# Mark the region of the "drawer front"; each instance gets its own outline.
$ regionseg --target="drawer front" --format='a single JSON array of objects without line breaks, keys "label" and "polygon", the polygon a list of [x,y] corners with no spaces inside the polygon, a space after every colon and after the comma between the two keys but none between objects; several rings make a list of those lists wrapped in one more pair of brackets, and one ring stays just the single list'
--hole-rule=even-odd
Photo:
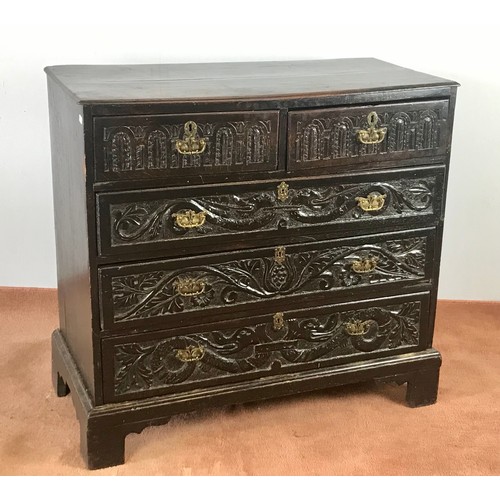
[{"label": "drawer front", "polygon": [[392,298],[290,311],[245,319],[237,325],[233,322],[220,323],[213,327],[188,332],[176,331],[176,336],[168,337],[164,334],[156,337],[110,338],[103,340],[105,398],[107,402],[192,389],[197,387],[216,385],[300,370],[313,369],[357,360],[388,356],[425,348],[427,341],[429,298],[427,293]]},{"label": "drawer front", "polygon": [[278,135],[279,111],[263,111],[263,112],[195,114],[191,115],[154,115],[150,116],[95,118],[96,181],[159,178],[184,178],[196,175],[254,171],[273,171],[277,169],[278,161]]},{"label": "drawer front", "polygon": [[442,155],[446,153],[448,142],[448,100],[338,108],[331,108],[289,112],[288,169],[293,171],[313,167],[330,167],[379,161],[396,160]]},{"label": "drawer front", "polygon": [[384,226],[399,229],[396,225],[432,224],[441,214],[444,168],[440,167],[323,179],[295,180],[239,185],[146,190],[139,192],[122,192],[97,195],[98,212],[99,253],[104,256],[140,253],[142,258],[148,252],[161,252],[165,256],[239,248],[261,246],[292,237],[303,238],[309,233],[321,231],[331,237],[351,231],[382,231]]},{"label": "drawer front", "polygon": [[434,230],[418,230],[409,232],[395,233],[298,245],[290,245],[244,252],[209,255],[202,257],[169,260],[101,268],[100,273],[103,330],[158,330],[172,327],[188,320],[190,324],[207,322],[207,312],[211,311],[219,320],[233,318],[249,309],[274,308],[279,298],[289,306],[294,301],[298,303],[314,294],[343,296],[359,288],[377,289],[396,284],[399,292],[402,284],[430,282],[432,270],[434,246]]}]

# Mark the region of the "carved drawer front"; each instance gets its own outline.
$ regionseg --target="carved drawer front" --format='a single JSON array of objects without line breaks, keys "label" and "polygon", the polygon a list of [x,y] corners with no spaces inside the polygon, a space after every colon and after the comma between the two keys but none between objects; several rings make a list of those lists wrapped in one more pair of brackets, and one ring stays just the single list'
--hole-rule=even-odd
[{"label": "carved drawer front", "polygon": [[278,111],[258,111],[260,112],[163,115],[99,118],[95,118],[96,170],[96,181],[136,179],[188,177],[201,174],[260,171],[275,171],[278,164]]},{"label": "carved drawer front", "polygon": [[295,238],[300,241],[308,233],[322,232],[331,236],[356,231],[377,232],[388,226],[393,230],[424,224],[432,225],[441,214],[444,168],[426,168],[413,170],[306,180],[296,179],[242,185],[220,185],[213,187],[199,187],[145,190],[138,192],[116,192],[97,195],[98,205],[99,252],[102,256],[139,253],[142,259],[147,252],[163,256],[261,246]]},{"label": "carved drawer front", "polygon": [[288,170],[297,170],[313,167],[331,167],[375,161],[398,160],[440,155],[445,155],[448,144],[448,100],[443,100],[433,101],[321,109],[289,112]]},{"label": "carved drawer front", "polygon": [[215,254],[193,258],[177,259],[100,268],[100,277],[102,296],[102,330],[156,330],[170,328],[188,320],[190,324],[206,322],[210,311],[217,319],[232,318],[249,309],[274,308],[276,300],[288,305],[293,301],[303,304],[303,299],[315,294],[351,295],[354,289],[370,289],[392,287],[399,291],[404,284],[430,282],[433,260],[434,230],[417,230],[409,232],[391,233],[360,238],[335,240],[317,243],[281,246],[250,251]]},{"label": "carved drawer front", "polygon": [[429,297],[427,293],[355,303],[331,305],[309,309],[282,311],[257,317],[248,317],[243,320],[219,323],[199,330],[185,329],[176,330],[176,336],[168,337],[163,334],[154,336],[115,337],[103,339],[105,397],[107,401],[120,400],[191,389],[197,387],[224,384],[241,380],[320,368],[325,366],[419,350],[427,345]]}]

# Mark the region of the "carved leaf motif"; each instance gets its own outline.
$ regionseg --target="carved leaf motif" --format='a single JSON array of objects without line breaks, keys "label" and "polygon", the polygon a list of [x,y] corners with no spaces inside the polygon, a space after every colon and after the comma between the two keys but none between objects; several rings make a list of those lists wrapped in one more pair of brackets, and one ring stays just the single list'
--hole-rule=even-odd
[{"label": "carved leaf motif", "polygon": [[123,210],[112,211],[112,217],[114,221],[113,228],[115,234],[118,234],[123,241],[133,241],[142,236],[146,236],[153,240],[159,237],[162,228],[163,218],[171,211],[167,209],[165,213],[161,210],[155,210],[151,213],[146,206],[135,204],[125,206]]},{"label": "carved leaf motif", "polygon": [[425,264],[424,259],[424,255],[420,252],[414,251],[410,252],[406,255],[405,264],[414,269],[420,274],[423,274],[423,269]]},{"label": "carved leaf motif", "polygon": [[147,218],[149,214],[146,208],[141,206],[133,205],[128,205],[123,212],[117,212],[116,214],[117,218],[125,220],[127,222],[123,225],[127,225],[139,227],[142,223],[144,218]]},{"label": "carved leaf motif", "polygon": [[149,362],[151,353],[154,352],[155,346],[153,345],[127,344],[120,347],[115,356],[115,367],[117,367],[115,374],[115,392],[120,393],[128,392],[131,390],[145,390],[153,383],[153,372]]},{"label": "carved leaf motif", "polygon": [[212,286],[208,285],[202,294],[190,297],[191,303],[195,306],[203,308],[209,305],[214,297],[215,293]]},{"label": "carved leaf motif", "polygon": [[126,276],[114,278],[112,282],[113,290],[113,302],[118,307],[124,307],[131,306],[138,302],[143,296],[151,292],[157,286],[158,280],[161,276],[161,273],[149,273],[130,276]]},{"label": "carved leaf motif", "polygon": [[407,205],[411,208],[416,210],[420,210],[429,206],[432,202],[432,192],[430,188],[424,180],[420,185],[410,187],[405,191],[411,195],[407,197]]},{"label": "carved leaf motif", "polygon": [[144,307],[141,311],[141,316],[145,318],[155,316],[163,316],[169,314],[181,312],[183,311],[185,306],[183,298],[176,293],[172,294],[164,289],[163,290],[151,298],[151,299],[148,303],[148,307]]}]

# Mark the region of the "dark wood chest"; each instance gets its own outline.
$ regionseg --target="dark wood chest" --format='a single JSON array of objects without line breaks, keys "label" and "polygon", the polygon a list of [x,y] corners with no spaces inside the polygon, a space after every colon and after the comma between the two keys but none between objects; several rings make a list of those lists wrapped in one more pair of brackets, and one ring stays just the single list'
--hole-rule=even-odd
[{"label": "dark wood chest", "polygon": [[71,391],[81,425],[81,449],[90,469],[123,463],[125,434],[167,421],[174,414],[211,406],[256,400],[370,379],[406,381],[409,406],[428,405],[436,400],[441,357],[432,346],[450,147],[457,83],[371,59],[215,64],[112,66],[63,66],[47,68],[49,90],[57,251],[60,327],[53,335],[54,386],[61,397]]}]

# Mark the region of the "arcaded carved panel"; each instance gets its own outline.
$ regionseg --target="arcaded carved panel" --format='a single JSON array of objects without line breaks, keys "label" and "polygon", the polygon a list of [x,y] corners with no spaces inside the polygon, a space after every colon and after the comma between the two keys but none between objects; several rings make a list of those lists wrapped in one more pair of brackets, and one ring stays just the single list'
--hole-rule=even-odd
[{"label": "arcaded carved panel", "polygon": [[[404,347],[417,346],[419,342],[422,303],[417,300],[400,304],[369,307],[362,309],[303,317],[293,317],[293,313],[284,313],[284,326],[276,330],[272,317],[266,322],[233,329],[210,331],[205,333],[152,341],[137,342],[115,345],[113,349],[114,365],[114,392],[116,396],[155,389],[173,387],[193,382],[212,380],[216,383],[224,383],[224,377],[252,373],[278,372],[280,368],[297,367],[308,363],[331,362],[337,359],[367,353],[383,353]],[[191,352],[197,354],[190,358],[179,354]],[[362,331],[357,331],[353,325],[362,325]]]},{"label": "arcaded carved panel", "polygon": [[[110,119],[98,119],[96,131],[100,144],[97,156],[97,177],[110,178],[148,177],[166,175],[186,175],[206,171],[216,172],[273,169],[277,166],[278,136],[278,112],[261,112],[253,115],[248,113],[234,113],[211,115],[169,115],[162,117],[122,117]],[[184,137],[185,131],[184,126],[187,120],[195,120],[197,126],[196,137],[206,140],[206,147],[202,154],[181,154],[176,147],[176,142]]]},{"label": "arcaded carved panel", "polygon": [[[447,135],[447,125],[448,109],[446,101],[433,101],[424,103],[399,104],[377,107],[362,107],[309,111],[291,113],[289,152],[291,163],[306,164],[341,161],[350,159],[356,162],[370,159],[376,156],[379,161],[404,154],[411,157],[412,152],[418,156],[444,152]],[[378,144],[363,144],[358,138],[358,131],[369,129],[368,114],[377,108],[378,121],[375,128],[386,128],[385,139]]]},{"label": "arcaded carved panel", "polygon": [[[103,204],[104,210],[108,211],[111,227],[103,233],[110,238],[109,246],[113,247],[178,240],[192,240],[217,235],[260,232],[288,228],[310,227],[354,221],[373,220],[381,221],[434,213],[434,199],[439,195],[439,186],[434,175],[420,178],[401,179],[385,182],[341,183],[317,187],[295,187],[291,180],[287,198],[283,202],[278,199],[276,186],[270,184],[265,190],[221,195],[204,195],[197,197],[171,199],[167,197],[141,201]],[[206,214],[204,224],[195,228],[181,228],[175,222],[174,214],[184,210],[191,210],[197,213],[202,212]],[[360,209],[357,197],[367,197],[373,191],[385,196],[385,204],[380,210],[367,212]]]},{"label": "arcaded carved panel", "polygon": [[[182,266],[182,262],[174,269],[156,270],[151,272],[129,273],[125,267],[119,276],[110,277],[112,298],[113,322],[120,323],[172,315],[177,313],[224,307],[230,305],[248,304],[280,297],[290,297],[312,293],[339,290],[406,280],[418,280],[425,277],[427,237],[412,237],[404,239],[332,247],[324,244],[312,250],[302,251],[284,247],[282,258],[276,259],[274,250],[269,250],[269,255],[252,258],[231,260],[210,265]],[[179,283],[195,283],[195,294],[184,293]]]}]

